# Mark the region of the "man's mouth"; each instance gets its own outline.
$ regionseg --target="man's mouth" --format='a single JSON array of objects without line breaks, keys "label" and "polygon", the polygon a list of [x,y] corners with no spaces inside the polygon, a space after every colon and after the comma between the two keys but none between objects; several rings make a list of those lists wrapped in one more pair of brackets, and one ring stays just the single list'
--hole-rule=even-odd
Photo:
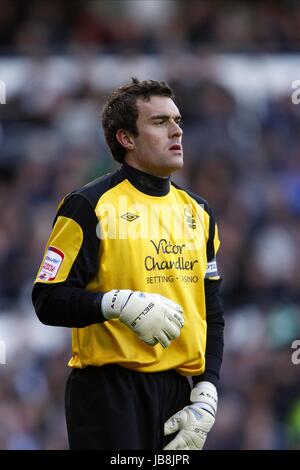
[{"label": "man's mouth", "polygon": [[173,150],[182,151],[182,148],[180,144],[173,144],[169,149],[169,150]]}]

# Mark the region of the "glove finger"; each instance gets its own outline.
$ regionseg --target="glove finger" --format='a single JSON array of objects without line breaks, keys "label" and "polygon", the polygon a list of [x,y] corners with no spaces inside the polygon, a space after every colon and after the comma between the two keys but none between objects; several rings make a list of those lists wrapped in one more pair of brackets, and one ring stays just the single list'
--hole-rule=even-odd
[{"label": "glove finger", "polygon": [[180,328],[182,328],[184,325],[184,319],[182,315],[177,311],[168,307],[165,308],[165,313],[167,317],[170,321],[174,323]]},{"label": "glove finger", "polygon": [[190,448],[188,444],[184,438],[181,432],[179,432],[173,440],[162,449],[165,450],[190,450]]},{"label": "glove finger", "polygon": [[198,429],[199,430],[196,429],[192,430],[182,430],[180,433],[182,438],[186,443],[188,447],[189,450],[202,450],[204,444],[206,439],[207,435],[206,433]]},{"label": "glove finger", "polygon": [[173,433],[179,430],[180,428],[181,422],[183,417],[182,416],[182,411],[179,411],[173,415],[165,422],[164,427],[164,434],[165,436]]},{"label": "glove finger", "polygon": [[145,343],[150,346],[155,346],[158,342],[158,340],[154,337],[151,339],[146,338],[142,337],[139,338]]},{"label": "glove finger", "polygon": [[172,448],[174,450],[202,450],[207,436],[204,432],[199,434],[194,431],[188,431],[183,429],[176,436],[171,443],[173,443]]},{"label": "glove finger", "polygon": [[180,333],[180,328],[174,323],[173,323],[167,319],[167,321],[162,329],[163,332],[167,335],[170,340],[173,340],[179,337]]},{"label": "glove finger", "polygon": [[158,334],[154,336],[154,340],[155,339],[165,348],[166,348],[170,345],[171,341],[170,340],[166,334],[162,329]]},{"label": "glove finger", "polygon": [[196,441],[195,443],[195,439],[191,439],[189,446],[190,450],[202,450],[205,442],[206,440],[207,435],[204,435],[204,434],[200,436],[197,435]]}]

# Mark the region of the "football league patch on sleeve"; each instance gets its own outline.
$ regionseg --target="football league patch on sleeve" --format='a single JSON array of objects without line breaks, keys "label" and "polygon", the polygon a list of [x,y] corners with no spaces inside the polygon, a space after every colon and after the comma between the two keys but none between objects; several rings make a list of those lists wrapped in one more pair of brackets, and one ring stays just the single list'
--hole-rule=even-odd
[{"label": "football league patch on sleeve", "polygon": [[56,248],[51,246],[49,246],[42,266],[40,272],[37,277],[37,280],[46,281],[52,281],[56,278],[65,256],[63,252]]},{"label": "football league patch on sleeve", "polygon": [[207,263],[207,267],[206,271],[205,278],[218,277],[219,277],[218,271],[216,258],[214,258],[214,259]]}]

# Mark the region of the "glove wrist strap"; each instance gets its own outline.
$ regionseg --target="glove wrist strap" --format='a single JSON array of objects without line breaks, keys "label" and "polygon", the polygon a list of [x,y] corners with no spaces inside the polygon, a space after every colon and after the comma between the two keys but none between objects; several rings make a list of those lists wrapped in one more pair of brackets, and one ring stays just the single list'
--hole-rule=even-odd
[{"label": "glove wrist strap", "polygon": [[130,290],[113,290],[104,294],[101,305],[103,316],[108,320],[118,318],[132,291]]},{"label": "glove wrist strap", "polygon": [[217,391],[215,386],[209,382],[204,381],[199,383],[192,389],[190,397],[191,402],[194,403],[201,404],[201,407],[205,409],[209,412],[215,416],[217,410],[217,406],[218,400]]}]

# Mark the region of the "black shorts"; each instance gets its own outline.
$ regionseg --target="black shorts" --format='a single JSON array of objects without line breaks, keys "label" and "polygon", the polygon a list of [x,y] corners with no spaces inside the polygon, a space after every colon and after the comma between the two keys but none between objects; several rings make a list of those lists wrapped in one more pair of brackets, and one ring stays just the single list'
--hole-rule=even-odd
[{"label": "black shorts", "polygon": [[164,422],[175,413],[190,403],[190,386],[188,380],[174,371],[168,371],[153,373],[141,373],[115,365],[107,365],[100,367],[94,367],[90,366],[83,369],[73,369],[66,384],[66,418],[70,449],[128,450],[161,450],[175,435],[164,438]]}]

